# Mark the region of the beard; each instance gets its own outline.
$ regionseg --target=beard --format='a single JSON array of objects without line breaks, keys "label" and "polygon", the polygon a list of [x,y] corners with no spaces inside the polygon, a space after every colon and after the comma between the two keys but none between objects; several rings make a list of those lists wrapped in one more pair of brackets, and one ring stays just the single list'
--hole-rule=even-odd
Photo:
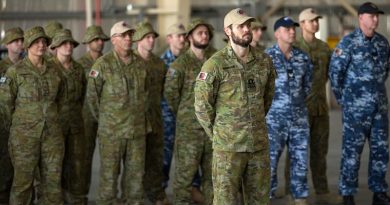
[{"label": "beard", "polygon": [[249,46],[252,40],[252,33],[250,32],[246,35],[248,35],[251,37],[248,39],[241,38],[241,39],[236,36],[232,30],[231,35],[232,41],[236,44],[240,46],[245,48]]},{"label": "beard", "polygon": [[203,44],[198,41],[194,40],[193,41],[193,46],[198,49],[205,49],[209,46],[209,42]]}]

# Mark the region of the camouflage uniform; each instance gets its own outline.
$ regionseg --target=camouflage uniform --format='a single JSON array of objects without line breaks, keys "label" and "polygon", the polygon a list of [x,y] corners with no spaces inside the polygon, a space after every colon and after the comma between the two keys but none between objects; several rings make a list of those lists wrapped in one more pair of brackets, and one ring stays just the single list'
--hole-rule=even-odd
[{"label": "camouflage uniform", "polygon": [[329,78],[338,103],[342,106],[343,117],[343,138],[341,168],[339,188],[340,194],[344,196],[357,193],[360,158],[366,139],[368,140],[370,151],[368,185],[370,190],[374,192],[387,192],[388,188],[385,178],[389,159],[388,126],[388,105],[386,93],[385,82],[388,76],[390,51],[389,44],[385,37],[377,33],[371,38],[366,38],[359,27],[343,38],[334,51],[330,63]]},{"label": "camouflage uniform", "polygon": [[[64,142],[59,121],[58,110],[58,102],[61,94],[62,84],[61,75],[58,71],[57,65],[45,59],[41,68],[36,68],[30,61],[28,56],[19,63],[9,69],[1,80],[0,93],[0,106],[8,108],[8,113],[12,118],[12,124],[10,128],[9,150],[14,169],[14,180],[12,185],[10,201],[10,205],[29,204],[32,198],[32,185],[36,168],[39,167],[41,179],[42,196],[37,203],[45,205],[63,204],[61,189],[61,177],[62,163],[64,151]],[[39,38],[48,38],[41,27],[34,27],[27,31],[24,36],[24,47],[29,48],[33,41]]]},{"label": "camouflage uniform", "polygon": [[86,96],[93,115],[98,121],[99,150],[100,150],[101,163],[97,205],[113,204],[116,200],[117,190],[117,182],[119,175],[122,159],[124,168],[123,173],[124,180],[126,180],[124,190],[127,204],[143,204],[144,200],[143,181],[145,157],[145,136],[146,132],[145,127],[146,122],[145,117],[145,99],[147,95],[145,88],[146,71],[136,56],[131,53],[131,60],[127,65],[122,62],[114,51],[110,51],[98,59],[90,71],[89,76]]},{"label": "camouflage uniform", "polygon": [[[327,75],[331,53],[331,51],[326,43],[316,38],[314,42],[308,43],[301,36],[297,41],[296,46],[306,52],[309,56],[313,64],[313,73],[312,88],[306,102],[307,104],[309,116],[310,138],[310,165],[312,180],[316,194],[324,194],[329,193],[328,182],[326,173],[327,167],[326,157],[328,152],[329,138],[329,111],[327,103],[326,92]],[[290,178],[289,163],[289,158],[286,162],[285,170],[286,186],[286,193],[288,193],[290,189],[289,184]]]},{"label": "camouflage uniform", "polygon": [[[176,127],[175,146],[174,150],[175,156],[175,173],[173,185],[174,200],[174,204],[191,204],[191,190],[193,178],[200,166],[202,170],[202,191],[205,196],[205,204],[211,204],[213,196],[212,189],[211,164],[212,151],[211,142],[197,120],[194,111],[194,88],[196,77],[200,71],[201,67],[204,62],[197,58],[191,49],[189,49],[181,55],[171,64],[166,76],[164,90],[164,96],[176,117]],[[189,30],[193,30],[200,25],[205,25],[209,28],[210,38],[212,35],[212,30],[207,23],[198,24],[194,21]],[[208,59],[212,54],[211,50],[205,53],[204,59]]]},{"label": "camouflage uniform", "polygon": [[269,112],[266,118],[268,127],[270,143],[271,173],[271,197],[273,197],[277,188],[277,167],[280,156],[283,151],[285,145],[287,144],[289,155],[291,161],[290,165],[291,169],[291,186],[290,190],[294,199],[306,198],[308,194],[307,173],[309,132],[308,113],[305,100],[309,95],[312,79],[312,64],[308,56],[302,51],[294,47],[290,53],[290,59],[287,60],[277,44],[270,48],[266,49],[266,53],[270,55],[278,75],[275,82],[275,95]]},{"label": "camouflage uniform", "polygon": [[[84,127],[82,122],[82,108],[86,84],[86,80],[83,67],[72,59],[71,60],[71,68],[65,68],[56,57],[54,61],[58,66],[63,77],[65,84],[62,97],[60,102],[59,117],[63,135],[65,140],[65,153],[63,165],[62,184],[65,196],[65,201],[70,204],[76,205],[86,205],[88,202],[87,197],[89,189],[84,186],[86,178],[85,173],[87,169],[85,169],[87,160],[87,145],[88,145],[84,136]],[[64,43],[68,41],[74,44],[74,48],[78,46],[79,43],[73,39],[70,29],[57,31],[49,48],[54,49],[60,46]]]},{"label": "camouflage uniform", "polygon": [[214,205],[236,205],[240,187],[243,186],[245,204],[260,204],[265,205],[269,204],[270,171],[269,166],[269,147],[265,117],[271,105],[274,91],[275,72],[270,58],[262,52],[250,47],[247,63],[242,64],[242,61],[237,58],[230,44],[216,53],[203,65],[201,73],[197,77],[195,89],[195,113],[200,123],[213,143],[213,169]]},{"label": "camouflage uniform", "polygon": [[[146,145],[145,168],[144,187],[146,195],[151,202],[162,201],[166,198],[163,186],[163,145],[163,126],[161,109],[160,105],[163,93],[164,81],[166,71],[164,63],[162,60],[153,54],[146,60],[141,57],[137,50],[135,53],[142,60],[142,64],[146,71],[147,77],[146,79],[147,83],[148,97],[147,95],[146,116],[147,124],[149,129],[146,138]],[[143,39],[147,35],[153,32],[156,38],[160,35],[152,28],[151,23],[143,22],[137,25],[135,33],[133,37],[133,41],[138,41]]]},{"label": "camouflage uniform", "polygon": [[[83,180],[79,182],[82,187],[82,189],[88,192],[90,187],[91,181],[91,176],[93,156],[95,148],[96,142],[98,124],[96,119],[95,119],[90,111],[88,104],[85,99],[82,110],[82,115],[84,122],[84,133],[85,141],[87,148],[86,147],[87,152],[87,156],[84,169],[84,173]],[[93,25],[88,27],[82,42],[83,44],[87,44],[93,40],[99,38],[104,41],[108,41],[109,37],[103,33],[102,27]],[[84,70],[86,78],[88,78],[88,75],[95,61],[90,54],[90,52],[86,52],[78,61]]]},{"label": "camouflage uniform", "polygon": [[[0,165],[1,169],[0,174],[0,204],[5,203],[3,204],[8,204],[9,200],[9,197],[11,189],[13,177],[13,169],[8,149],[9,129],[8,130],[9,124],[11,119],[6,119],[4,114],[1,111],[5,111],[0,108]],[[18,28],[13,28],[6,31],[5,36],[2,40],[1,43],[6,45],[14,41],[19,39],[23,39],[23,29],[16,27]],[[8,56],[0,61],[0,78],[3,77],[8,68],[9,68],[14,64]]]}]

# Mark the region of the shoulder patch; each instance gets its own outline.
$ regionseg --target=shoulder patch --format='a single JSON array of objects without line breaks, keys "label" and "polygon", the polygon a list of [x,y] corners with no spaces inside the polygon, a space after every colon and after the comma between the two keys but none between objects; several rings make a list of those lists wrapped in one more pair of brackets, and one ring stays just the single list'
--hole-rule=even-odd
[{"label": "shoulder patch", "polygon": [[207,79],[208,73],[204,72],[200,72],[198,75],[198,78],[196,79],[203,81],[205,81]]},{"label": "shoulder patch", "polygon": [[93,69],[91,69],[91,71],[89,73],[89,77],[94,78],[98,77],[99,73],[100,72]]},{"label": "shoulder patch", "polygon": [[3,77],[0,78],[0,85],[5,83],[7,79],[4,75]]},{"label": "shoulder patch", "polygon": [[336,48],[334,52],[336,56],[340,56],[343,52],[343,50],[339,48]]}]

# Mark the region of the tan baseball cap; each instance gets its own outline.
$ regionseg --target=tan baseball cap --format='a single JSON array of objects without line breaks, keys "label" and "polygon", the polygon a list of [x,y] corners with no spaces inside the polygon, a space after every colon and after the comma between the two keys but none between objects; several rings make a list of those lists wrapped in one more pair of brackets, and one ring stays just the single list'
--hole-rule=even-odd
[{"label": "tan baseball cap", "polygon": [[176,23],[174,24],[170,26],[169,26],[167,34],[168,37],[168,35],[177,34],[186,34],[186,30],[184,24],[180,23]]},{"label": "tan baseball cap", "polygon": [[134,31],[135,31],[135,29],[129,25],[124,21],[120,21],[116,23],[112,26],[110,33],[110,35],[111,37],[116,34],[122,34],[126,32],[131,30]]},{"label": "tan baseball cap", "polygon": [[312,20],[318,18],[322,18],[322,16],[316,13],[316,11],[312,8],[308,8],[304,10],[299,14],[299,22],[307,20]]},{"label": "tan baseball cap", "polygon": [[254,18],[249,16],[240,8],[236,8],[227,13],[224,18],[224,28],[225,28],[233,24],[242,24],[247,21],[249,20],[253,21],[256,19]]}]

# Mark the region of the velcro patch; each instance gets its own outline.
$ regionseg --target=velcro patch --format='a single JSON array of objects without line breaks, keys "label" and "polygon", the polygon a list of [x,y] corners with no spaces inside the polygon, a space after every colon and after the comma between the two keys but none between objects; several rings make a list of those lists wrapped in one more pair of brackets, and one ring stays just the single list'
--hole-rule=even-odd
[{"label": "velcro patch", "polygon": [[89,77],[94,78],[98,77],[99,73],[100,72],[93,69],[89,72]]},{"label": "velcro patch", "polygon": [[208,73],[204,72],[200,72],[198,75],[198,80],[205,81],[207,79]]},{"label": "velcro patch", "polygon": [[335,51],[334,51],[336,56],[340,56],[343,52],[343,50],[338,48],[336,48]]}]

